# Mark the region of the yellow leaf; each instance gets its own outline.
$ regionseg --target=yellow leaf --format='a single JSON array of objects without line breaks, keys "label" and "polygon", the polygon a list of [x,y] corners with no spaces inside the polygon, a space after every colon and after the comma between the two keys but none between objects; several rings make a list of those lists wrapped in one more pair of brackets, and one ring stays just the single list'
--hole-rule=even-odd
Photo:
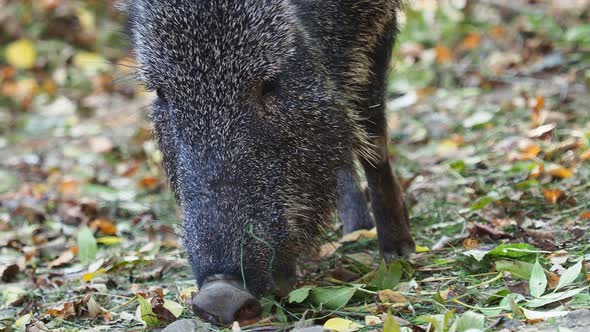
[{"label": "yellow leaf", "polygon": [[85,273],[82,277],[82,279],[84,282],[88,282],[95,278],[95,277],[99,275],[104,274],[105,270],[102,268],[101,268],[95,272],[89,273]]},{"label": "yellow leaf", "polygon": [[558,201],[564,196],[564,192],[558,189],[545,189],[544,191],[544,195],[545,199],[553,204],[557,204]]},{"label": "yellow leaf", "polygon": [[92,32],[96,30],[95,18],[94,14],[86,9],[82,8],[78,8],[77,13],[78,20],[80,24],[80,25],[85,31]]},{"label": "yellow leaf", "polygon": [[104,237],[100,237],[96,239],[97,243],[100,243],[108,246],[113,245],[119,244],[123,241],[121,237],[113,236],[106,236]]},{"label": "yellow leaf", "polygon": [[341,318],[333,318],[331,319],[330,319],[323,325],[324,329],[330,330],[338,332],[342,332],[355,331],[363,327],[363,326],[358,324],[353,321]]},{"label": "yellow leaf", "polygon": [[36,50],[35,46],[32,41],[25,39],[21,39],[16,41],[9,44],[6,48],[5,53],[6,61],[11,65],[17,68],[24,69],[28,69],[32,68],[35,64],[36,60]]},{"label": "yellow leaf", "polygon": [[416,253],[420,253],[429,252],[430,250],[429,248],[424,246],[416,245],[415,249]]},{"label": "yellow leaf", "polygon": [[574,173],[571,170],[561,166],[555,166],[547,170],[550,175],[557,178],[561,179],[565,179],[573,177]]}]

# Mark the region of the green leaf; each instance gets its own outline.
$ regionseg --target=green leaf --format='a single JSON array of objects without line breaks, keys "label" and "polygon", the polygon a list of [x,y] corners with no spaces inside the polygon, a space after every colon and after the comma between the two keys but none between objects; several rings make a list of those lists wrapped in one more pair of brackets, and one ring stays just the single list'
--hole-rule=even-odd
[{"label": "green leaf", "polygon": [[78,235],[77,241],[78,249],[78,255],[81,263],[85,265],[91,262],[96,259],[98,249],[96,240],[92,232],[87,227],[83,227],[80,231]]},{"label": "green leaf", "polygon": [[532,257],[536,257],[537,254],[541,252],[535,247],[529,244],[523,243],[516,243],[514,244],[502,244],[487,253],[486,256],[491,257],[502,257],[520,259],[518,258]]},{"label": "green leaf", "polygon": [[276,316],[278,320],[282,323],[287,323],[288,321],[288,319],[284,311],[281,307],[277,306],[276,307]]},{"label": "green leaf", "polygon": [[440,315],[431,315],[423,316],[422,319],[426,322],[430,323],[434,329],[435,332],[443,332],[445,331],[445,327],[444,323],[445,319],[445,317],[446,316],[438,314]]},{"label": "green leaf", "polygon": [[401,332],[401,330],[400,326],[391,313],[389,310],[386,318],[383,324],[383,332]]},{"label": "green leaf", "polygon": [[159,320],[156,315],[153,311],[150,303],[144,298],[138,295],[140,317],[142,321],[144,321],[148,327],[156,327],[160,326],[160,324]]},{"label": "green leaf", "polygon": [[501,198],[500,197],[497,193],[493,192],[492,192],[488,194],[488,195],[481,198],[473,204],[470,208],[470,210],[475,211],[480,210],[484,208],[493,202],[497,201]]},{"label": "green leaf", "polygon": [[309,297],[312,302],[317,305],[320,305],[324,308],[335,310],[341,308],[345,307],[357,291],[359,287],[331,287],[315,288],[310,291],[310,295]]},{"label": "green leaf", "polygon": [[548,304],[557,302],[574,296],[583,291],[589,287],[584,287],[577,289],[569,290],[564,292],[550,293],[535,299],[529,301],[525,303],[525,306],[532,308],[536,308],[544,306]]},{"label": "green leaf", "polygon": [[457,325],[456,330],[458,332],[464,332],[470,330],[478,330],[483,331],[485,327],[485,318],[483,315],[476,313],[472,311],[468,311],[461,315],[457,321]]},{"label": "green leaf", "polygon": [[265,297],[260,300],[260,301],[262,309],[261,312],[261,317],[264,318],[270,316],[271,311],[275,304],[274,299],[270,297]]},{"label": "green leaf", "polygon": [[529,283],[530,292],[533,297],[541,297],[546,290],[547,284],[547,278],[543,268],[540,264],[538,260],[537,260],[532,269],[530,278]]},{"label": "green leaf", "polygon": [[311,290],[315,288],[314,286],[304,286],[304,287],[291,291],[288,296],[288,302],[291,303],[301,303],[308,298]]},{"label": "green leaf", "polygon": [[499,260],[494,263],[497,271],[510,272],[513,278],[525,280],[529,280],[531,275],[531,271],[533,267],[533,264],[525,262],[513,261],[503,260]]},{"label": "green leaf", "polygon": [[374,279],[368,285],[376,288],[380,290],[391,289],[399,284],[401,280],[403,273],[403,266],[401,262],[394,262],[388,267],[384,260],[382,262],[376,274]]},{"label": "green leaf", "polygon": [[567,269],[561,276],[558,284],[554,292],[562,288],[570,285],[574,283],[576,279],[580,276],[582,269],[583,265],[582,264],[582,260],[579,260],[575,265]]}]

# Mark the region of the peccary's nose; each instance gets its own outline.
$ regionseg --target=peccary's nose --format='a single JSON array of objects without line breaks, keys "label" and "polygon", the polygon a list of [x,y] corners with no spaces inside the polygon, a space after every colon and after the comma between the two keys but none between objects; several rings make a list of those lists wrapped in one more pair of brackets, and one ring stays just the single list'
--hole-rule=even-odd
[{"label": "peccary's nose", "polygon": [[239,281],[223,276],[217,275],[207,279],[203,284],[199,291],[193,299],[192,304],[195,314],[212,323],[218,325],[225,325],[233,323],[235,321],[242,321],[255,318],[261,313],[261,306],[258,300],[240,285]]}]

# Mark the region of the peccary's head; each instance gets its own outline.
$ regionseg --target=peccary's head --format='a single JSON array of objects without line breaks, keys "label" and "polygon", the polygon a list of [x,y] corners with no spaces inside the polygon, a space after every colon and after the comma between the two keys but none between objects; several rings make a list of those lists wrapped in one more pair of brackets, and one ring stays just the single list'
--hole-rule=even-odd
[{"label": "peccary's head", "polygon": [[[140,78],[148,88],[157,92],[157,99],[153,102],[152,119],[173,190],[184,215],[183,238],[194,274],[200,287],[209,280],[228,279],[257,297],[273,288],[272,273],[279,261],[291,259],[302,250],[313,245],[334,208],[337,169],[350,166],[353,131],[350,119],[338,103],[333,85],[324,67],[322,58],[296,18],[288,1],[278,0],[131,0],[125,5],[129,15],[131,38],[137,59]],[[225,294],[220,290],[214,297],[216,301]]]}]

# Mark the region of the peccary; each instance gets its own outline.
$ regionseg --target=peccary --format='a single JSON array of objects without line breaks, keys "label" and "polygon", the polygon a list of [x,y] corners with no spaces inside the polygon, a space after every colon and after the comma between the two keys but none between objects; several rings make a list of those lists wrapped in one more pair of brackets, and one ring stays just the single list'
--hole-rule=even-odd
[{"label": "peccary", "polygon": [[[388,162],[386,125],[384,109],[385,83],[397,27],[396,19],[402,0],[128,0],[123,6],[129,17],[130,38],[137,59],[139,76],[147,88],[157,92],[151,116],[172,189],[183,213],[183,239],[191,266],[200,291],[194,300],[193,308],[197,314],[215,323],[223,324],[254,317],[259,314],[260,305],[256,298],[292,281],[295,276],[295,259],[321,244],[334,212],[338,211],[346,232],[376,224],[380,251],[385,259],[409,255],[414,249],[402,193]],[[371,208],[357,182],[355,159],[363,166],[369,186]]]}]

